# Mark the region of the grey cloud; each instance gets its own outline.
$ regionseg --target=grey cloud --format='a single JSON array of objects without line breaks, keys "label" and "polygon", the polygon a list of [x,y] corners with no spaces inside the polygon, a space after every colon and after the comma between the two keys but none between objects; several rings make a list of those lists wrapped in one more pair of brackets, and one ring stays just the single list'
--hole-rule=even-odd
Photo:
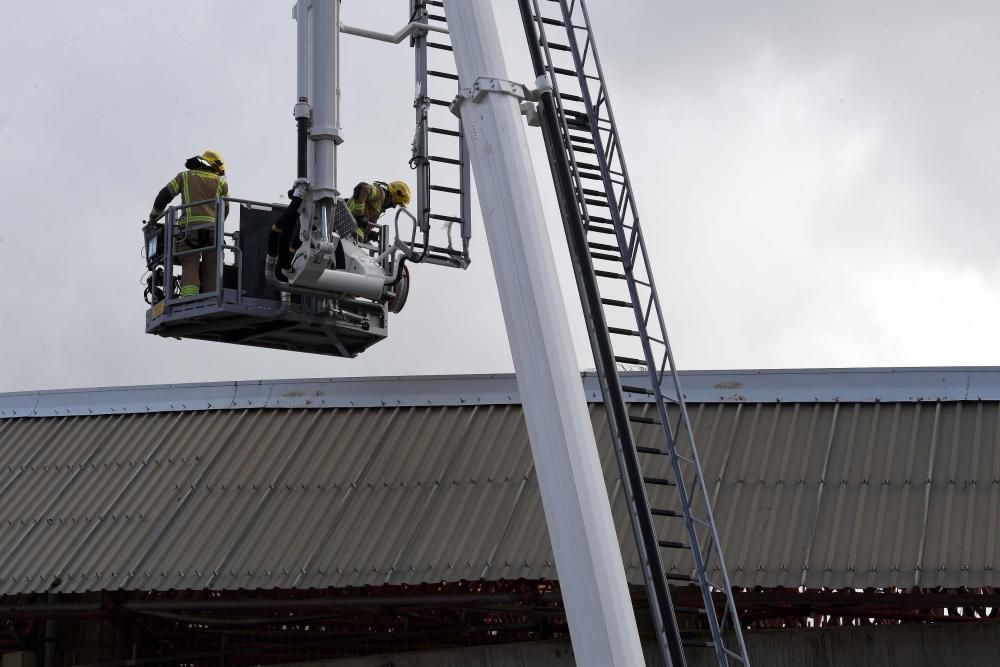
[{"label": "grey cloud", "polygon": [[[991,2],[845,2],[591,2],[590,8],[681,364],[689,367],[965,363],[990,363],[996,356],[978,333],[1000,324],[989,312],[969,314],[970,302],[995,303],[996,205],[1000,96],[991,66],[997,59],[998,6]],[[277,201],[287,188],[293,155],[294,31],[287,2],[221,0],[212,3],[177,1],[167,13],[133,2],[16,4],[6,9],[0,61],[31,64],[0,71],[0,172],[6,215],[0,225],[0,339],[7,353],[0,362],[0,391],[70,386],[270,377],[507,371],[510,363],[484,236],[477,228],[474,265],[466,274],[420,266],[408,308],[390,324],[391,338],[357,360],[337,360],[195,342],[158,339],[143,334],[138,227],[156,192],[190,154],[210,146],[221,150],[229,162],[234,194]],[[342,182],[409,174],[405,166],[412,134],[412,64],[408,49],[344,38]],[[530,136],[574,331],[580,365],[589,367],[585,338],[539,138]],[[405,2],[344,0],[344,19],[352,24],[389,29],[405,21]],[[512,78],[531,79],[514,5],[496,3]],[[940,324],[929,332],[919,294],[933,294]],[[950,287],[963,298],[943,298]]]}]

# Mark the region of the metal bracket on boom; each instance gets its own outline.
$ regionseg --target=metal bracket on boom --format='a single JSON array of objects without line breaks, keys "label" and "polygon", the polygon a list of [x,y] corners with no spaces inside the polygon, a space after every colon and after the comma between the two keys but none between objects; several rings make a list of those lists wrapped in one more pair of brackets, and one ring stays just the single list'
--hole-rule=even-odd
[{"label": "metal bracket on boom", "polygon": [[519,83],[504,79],[485,77],[478,77],[470,88],[461,89],[449,108],[454,115],[459,116],[461,105],[467,101],[478,102],[488,93],[496,93],[509,95],[521,101],[536,102],[540,99],[537,91]]}]

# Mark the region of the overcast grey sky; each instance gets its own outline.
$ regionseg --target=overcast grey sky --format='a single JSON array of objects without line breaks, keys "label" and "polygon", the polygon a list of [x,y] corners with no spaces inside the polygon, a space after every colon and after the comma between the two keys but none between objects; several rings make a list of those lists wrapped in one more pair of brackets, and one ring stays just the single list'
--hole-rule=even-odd
[{"label": "overcast grey sky", "polygon": [[[997,195],[1000,170],[1000,3],[990,0],[957,2],[885,1],[879,2],[591,0],[589,5],[678,360],[684,368],[996,364],[999,312]],[[287,188],[294,169],[294,29],[289,0],[39,2],[6,4],[0,24],[0,176],[5,212],[0,228],[0,391],[107,385],[291,377],[510,371],[511,363],[478,210],[473,266],[466,272],[415,266],[410,302],[390,323],[391,337],[354,361],[145,336],[140,226],[158,189],[195,153],[212,146],[226,156],[233,195],[277,202]],[[408,48],[343,38],[341,189],[363,179],[414,179],[406,164],[412,132],[412,55]],[[535,155],[581,367],[592,366],[541,151]],[[407,20],[407,0],[344,0],[344,21],[393,32]],[[532,80],[514,1],[496,1],[512,79]]]}]

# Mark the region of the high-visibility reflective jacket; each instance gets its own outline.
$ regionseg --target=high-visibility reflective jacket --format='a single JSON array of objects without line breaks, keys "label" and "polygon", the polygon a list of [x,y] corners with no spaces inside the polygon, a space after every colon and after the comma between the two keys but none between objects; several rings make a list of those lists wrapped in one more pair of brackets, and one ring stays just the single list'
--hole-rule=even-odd
[{"label": "high-visibility reflective jacket", "polygon": [[375,226],[379,217],[383,214],[386,209],[394,206],[386,188],[376,183],[374,184],[363,182],[356,184],[351,198],[347,202],[348,208],[358,223],[358,235],[364,240],[370,228]]},{"label": "high-visibility reflective jacket", "polygon": [[[157,197],[150,215],[156,218],[171,200],[180,193],[184,205],[207,200],[211,201],[183,209],[178,219],[178,225],[211,223],[215,221],[215,199],[221,196],[228,197],[228,184],[225,177],[207,169],[189,169],[179,173],[162,189]],[[225,215],[228,216],[229,204],[225,202]]]}]

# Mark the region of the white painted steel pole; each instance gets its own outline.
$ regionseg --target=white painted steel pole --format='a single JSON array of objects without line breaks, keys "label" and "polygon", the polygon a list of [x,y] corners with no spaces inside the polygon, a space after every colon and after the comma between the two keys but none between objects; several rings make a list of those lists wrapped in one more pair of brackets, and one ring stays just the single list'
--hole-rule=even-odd
[{"label": "white painted steel pole", "polygon": [[336,184],[336,145],[342,142],[339,120],[339,20],[340,0],[312,0],[312,8],[309,22],[312,34],[311,46],[312,106],[312,123],[310,138],[313,148],[313,160],[314,170],[310,173],[311,195],[314,201],[334,197]]},{"label": "white painted steel pole", "polygon": [[310,143],[308,139],[308,130],[311,119],[309,63],[309,13],[308,0],[298,0],[295,8],[297,57],[296,102],[293,108],[293,114],[296,120],[296,151],[297,155],[296,178],[308,178],[312,169]]},{"label": "white painted steel pole", "polygon": [[[297,103],[308,104],[309,98],[308,36],[309,0],[297,0],[295,11],[296,29],[296,40],[297,70],[296,85]],[[297,106],[295,110],[296,117],[300,115],[300,110]],[[308,112],[308,107],[303,111]]]},{"label": "white painted steel pole", "polygon": [[[578,666],[635,667],[644,662],[615,529],[561,293],[517,98],[498,92],[488,92],[477,101],[465,100],[461,111],[506,326],[531,443],[536,472]],[[469,88],[480,77],[507,79],[496,23],[489,0],[445,0],[447,19],[462,88]]]}]

